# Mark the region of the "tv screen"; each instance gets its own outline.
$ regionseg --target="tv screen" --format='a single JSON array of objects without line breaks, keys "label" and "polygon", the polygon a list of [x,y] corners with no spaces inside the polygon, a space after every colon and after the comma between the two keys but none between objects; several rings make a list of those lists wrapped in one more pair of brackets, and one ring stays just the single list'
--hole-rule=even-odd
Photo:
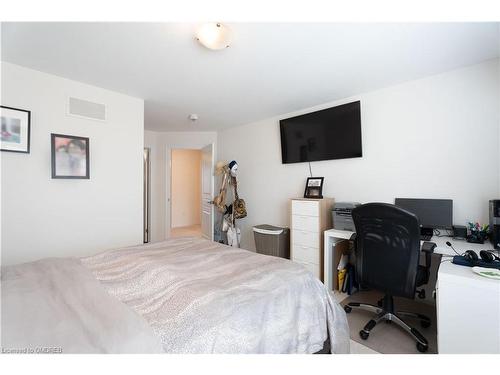
[{"label": "tv screen", "polygon": [[294,117],[286,119],[280,121],[282,164],[292,163],[362,157],[360,101],[354,102]]}]

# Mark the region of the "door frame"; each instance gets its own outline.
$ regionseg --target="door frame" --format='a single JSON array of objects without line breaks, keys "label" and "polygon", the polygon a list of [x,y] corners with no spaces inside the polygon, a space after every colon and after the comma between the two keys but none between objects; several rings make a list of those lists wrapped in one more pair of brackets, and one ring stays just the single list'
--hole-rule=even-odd
[{"label": "door frame", "polygon": [[[177,144],[167,144],[165,151],[166,168],[165,175],[165,189],[164,193],[165,201],[165,213],[164,234],[164,238],[167,239],[171,236],[172,208],[171,204],[172,194],[172,161],[171,157],[173,149],[179,149],[202,150],[203,148],[211,145],[213,150],[212,154],[211,167],[212,171],[211,196],[214,197],[215,179],[214,170],[215,168],[216,142],[198,142],[194,141],[192,142]],[[211,236],[213,241],[215,214],[213,209],[212,211],[212,221]]]},{"label": "door frame", "polygon": [[144,147],[143,156],[143,243],[147,243],[151,242],[151,147]]}]

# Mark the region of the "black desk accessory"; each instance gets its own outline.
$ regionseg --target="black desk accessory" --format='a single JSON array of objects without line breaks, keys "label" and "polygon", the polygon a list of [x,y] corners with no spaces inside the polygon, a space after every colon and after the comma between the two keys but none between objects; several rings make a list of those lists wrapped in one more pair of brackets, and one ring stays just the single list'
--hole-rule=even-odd
[{"label": "black desk accessory", "polygon": [[495,200],[489,200],[489,219],[490,239],[495,249],[500,249],[500,199]]},{"label": "black desk accessory", "polygon": [[453,231],[453,238],[456,239],[461,239],[465,240],[467,237],[467,227],[463,225],[453,225],[452,229]]}]

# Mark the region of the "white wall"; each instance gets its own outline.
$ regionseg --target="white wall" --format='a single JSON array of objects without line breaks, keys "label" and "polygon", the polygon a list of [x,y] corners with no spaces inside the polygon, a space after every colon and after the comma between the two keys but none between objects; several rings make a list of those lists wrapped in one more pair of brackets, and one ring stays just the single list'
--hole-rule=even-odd
[{"label": "white wall", "polygon": [[[2,63],[2,105],[31,110],[31,153],[27,154],[1,152],[1,207],[2,263],[7,264],[28,261],[51,256],[80,256],[115,247],[142,243],[142,164],[144,104],[142,100],[7,63]],[[51,163],[50,132],[90,137],[90,180],[51,179]],[[67,96],[72,96],[106,104],[108,118],[106,122],[92,121],[66,115]]]},{"label": "white wall", "polygon": [[369,201],[394,202],[394,197],[450,198],[454,200],[454,222],[461,225],[467,220],[488,221],[488,200],[497,197],[500,190],[499,133],[499,92],[498,59],[473,66],[371,92],[238,127],[228,129],[219,133],[219,159],[237,160],[239,165],[239,194],[247,202],[248,217],[239,221],[242,232],[242,248],[255,249],[251,226],[263,223],[289,225],[287,202],[289,198],[302,196],[306,178],[309,173],[307,163],[282,165],[281,158],[279,119],[361,99],[363,150],[363,158],[316,162],[312,163],[313,175],[325,177],[324,195],[333,197],[338,201]]},{"label": "white wall", "polygon": [[172,149],[200,149],[210,144],[214,144],[215,153],[217,150],[217,132],[196,132],[192,131],[182,132],[158,132],[145,130],[144,135],[144,146],[151,149],[151,240],[152,242],[161,241],[170,236],[170,201],[166,198],[170,196],[171,179],[170,174],[170,157]]},{"label": "white wall", "polygon": [[171,175],[172,173],[171,194],[171,228],[183,227],[197,225],[201,224],[201,150],[179,149],[173,149],[171,155],[172,164]]}]

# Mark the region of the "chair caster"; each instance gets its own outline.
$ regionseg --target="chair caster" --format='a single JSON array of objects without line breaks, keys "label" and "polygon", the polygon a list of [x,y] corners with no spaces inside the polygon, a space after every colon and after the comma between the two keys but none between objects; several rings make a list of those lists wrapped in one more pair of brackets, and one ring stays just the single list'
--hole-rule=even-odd
[{"label": "chair caster", "polygon": [[352,308],[350,306],[346,305],[344,306],[344,310],[346,313],[350,313],[352,310]]},{"label": "chair caster", "polygon": [[429,328],[431,326],[431,322],[430,321],[422,320],[420,322],[421,327],[424,328]]},{"label": "chair caster", "polygon": [[369,333],[363,330],[362,329],[359,333],[359,334],[361,338],[361,339],[366,340],[367,340],[368,336],[369,338]]},{"label": "chair caster", "polygon": [[421,344],[420,342],[417,342],[416,346],[418,351],[422,353],[423,353],[427,352],[428,348],[428,345]]}]

